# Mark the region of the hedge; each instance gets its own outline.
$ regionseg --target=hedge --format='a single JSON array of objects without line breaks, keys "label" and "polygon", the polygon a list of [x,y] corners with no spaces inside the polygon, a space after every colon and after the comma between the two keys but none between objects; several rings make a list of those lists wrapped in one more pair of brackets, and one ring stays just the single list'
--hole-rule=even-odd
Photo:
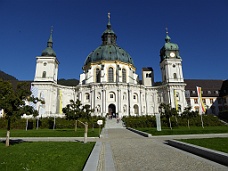
[{"label": "hedge", "polygon": [[[156,127],[156,120],[155,116],[151,116],[148,115],[144,116],[126,116],[122,119],[126,126],[127,127],[137,128]],[[216,116],[212,115],[202,115],[203,119],[203,122],[204,126],[219,126],[224,125]],[[172,126],[173,127],[183,126],[187,126],[188,121],[186,120],[188,119],[180,116],[176,117],[172,117],[170,118]],[[196,116],[198,117],[190,118],[189,121],[190,126],[201,126],[201,116]],[[164,127],[169,127],[169,123],[167,118],[163,117],[161,117],[161,126]]]},{"label": "hedge", "polygon": [[[39,128],[44,129],[53,129],[54,121],[54,119],[56,124],[55,128],[58,129],[73,129],[75,126],[75,121],[73,120],[67,120],[64,118],[56,118],[51,117],[47,118],[43,118],[38,120],[39,123],[38,124]],[[97,120],[103,120],[104,125],[103,123],[102,128],[105,124],[105,118],[96,116],[94,116],[89,119],[90,120],[84,119],[79,119],[82,123],[87,122],[88,124],[88,128],[97,128],[100,126],[97,124]],[[12,120],[11,123],[11,129],[26,129],[26,125],[27,119],[18,119],[16,120]],[[32,119],[28,119],[28,129],[36,129],[37,125],[37,119],[33,118]],[[0,129],[6,129],[7,127],[7,120],[4,118],[0,118]],[[78,122],[77,127],[80,128],[84,128],[84,125]]]}]

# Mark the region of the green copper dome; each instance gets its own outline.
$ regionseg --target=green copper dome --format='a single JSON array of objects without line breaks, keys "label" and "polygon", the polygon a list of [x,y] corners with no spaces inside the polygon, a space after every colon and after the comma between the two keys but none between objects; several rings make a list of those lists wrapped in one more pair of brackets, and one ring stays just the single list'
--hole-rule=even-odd
[{"label": "green copper dome", "polygon": [[51,30],[51,33],[49,39],[47,43],[47,48],[45,48],[42,52],[41,56],[47,56],[56,57],[56,54],[52,48],[53,47],[52,32],[54,30]]},{"label": "green copper dome", "polygon": [[133,61],[131,57],[125,50],[118,46],[113,44],[109,44],[111,45],[102,45],[100,46],[88,55],[87,59],[86,57],[85,65],[89,64],[87,63],[95,62],[103,60],[113,61],[117,60],[134,65]]},{"label": "green copper dome", "polygon": [[165,40],[166,42],[164,46],[162,47],[166,50],[179,50],[179,48],[177,44],[169,42],[171,41],[171,39],[168,35],[167,33]]},{"label": "green copper dome", "polygon": [[117,60],[125,63],[129,63],[133,65],[134,65],[133,61],[130,55],[123,49],[116,44],[116,41],[117,37],[113,30],[112,31],[110,20],[110,13],[108,17],[109,18],[108,25],[107,23],[107,28],[103,33],[101,37],[102,39],[102,45],[101,45],[89,54],[86,59],[84,65],[86,65],[92,62],[97,62],[102,60],[113,61]]},{"label": "green copper dome", "polygon": [[168,30],[166,33],[165,42],[166,42],[164,46],[162,47],[160,51],[160,55],[161,61],[162,61],[170,56],[170,52],[175,52],[176,56],[174,57],[179,58],[180,58],[179,53],[179,48],[177,44],[173,43],[171,43],[171,39],[168,34]]}]

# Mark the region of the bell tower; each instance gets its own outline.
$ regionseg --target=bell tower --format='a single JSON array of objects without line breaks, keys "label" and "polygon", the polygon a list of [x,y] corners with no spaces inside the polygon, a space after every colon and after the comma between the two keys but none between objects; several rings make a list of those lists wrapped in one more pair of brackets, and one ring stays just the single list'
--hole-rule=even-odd
[{"label": "bell tower", "polygon": [[163,83],[180,82],[184,82],[183,76],[182,65],[182,60],[180,56],[179,55],[179,48],[177,44],[173,43],[171,43],[171,39],[168,34],[168,33],[167,29],[166,32],[165,45],[161,48],[160,53],[160,59],[161,57],[160,65],[162,76],[162,81]]},{"label": "bell tower", "polygon": [[41,82],[45,81],[46,82],[52,82],[57,84],[57,82],[58,66],[59,62],[56,57],[56,54],[53,49],[53,44],[52,35],[53,29],[51,29],[50,37],[49,38],[47,44],[47,48],[45,48],[42,52],[41,56],[37,56],[36,59],[36,68],[34,81]]},{"label": "bell tower", "polygon": [[168,29],[166,29],[165,45],[161,48],[160,53],[160,67],[162,75],[162,83],[164,86],[165,95],[164,100],[165,98],[164,103],[168,103],[170,104],[172,108],[177,108],[175,109],[182,112],[183,111],[185,106],[186,106],[185,92],[185,88],[186,84],[184,82],[182,67],[182,60],[179,54],[179,48],[177,44],[173,43],[171,43],[171,39],[168,34]]}]

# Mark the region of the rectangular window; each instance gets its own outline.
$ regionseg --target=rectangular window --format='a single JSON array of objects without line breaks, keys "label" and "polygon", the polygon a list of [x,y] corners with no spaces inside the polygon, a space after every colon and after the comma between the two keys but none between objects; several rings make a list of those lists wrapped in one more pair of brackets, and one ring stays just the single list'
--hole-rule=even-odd
[{"label": "rectangular window", "polygon": [[206,104],[206,99],[202,99],[203,103]]},{"label": "rectangular window", "polygon": [[194,103],[197,104],[198,104],[198,99],[194,99]]},{"label": "rectangular window", "polygon": [[113,94],[110,94],[110,98],[113,98]]},{"label": "rectangular window", "polygon": [[213,104],[213,99],[210,99],[210,104]]}]

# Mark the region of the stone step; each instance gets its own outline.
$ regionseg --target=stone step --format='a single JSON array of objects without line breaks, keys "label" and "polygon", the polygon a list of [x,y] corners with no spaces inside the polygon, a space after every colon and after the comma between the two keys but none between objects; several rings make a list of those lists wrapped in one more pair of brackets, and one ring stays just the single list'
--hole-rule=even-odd
[{"label": "stone step", "polygon": [[113,128],[124,128],[123,124],[121,120],[120,120],[118,123],[116,118],[115,118],[111,119],[106,119],[106,123],[105,127],[106,129]]}]

